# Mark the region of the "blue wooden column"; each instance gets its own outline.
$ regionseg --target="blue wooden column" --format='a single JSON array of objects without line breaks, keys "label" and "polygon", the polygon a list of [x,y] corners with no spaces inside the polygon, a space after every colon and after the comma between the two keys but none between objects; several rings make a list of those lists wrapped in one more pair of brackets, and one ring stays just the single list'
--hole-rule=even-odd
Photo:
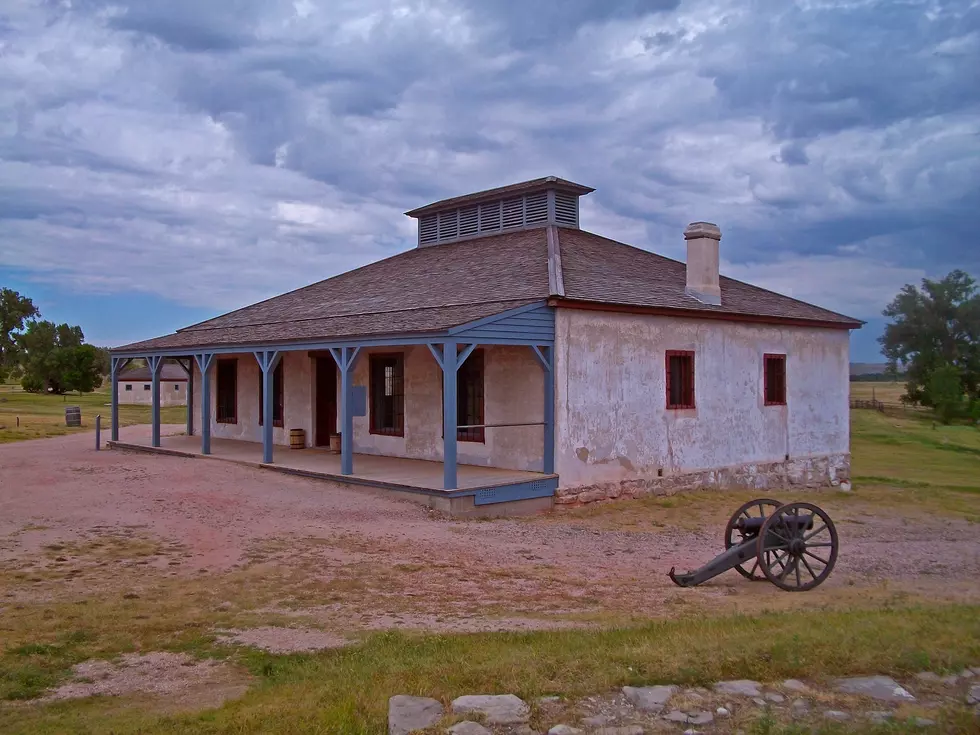
[{"label": "blue wooden column", "polygon": [[187,407],[185,432],[188,437],[194,435],[194,413],[193,409],[194,389],[194,374],[193,370],[194,362],[193,357],[188,357],[186,363],[180,359],[176,359],[176,361],[184,371],[187,376],[187,387],[185,396]]},{"label": "blue wooden column", "polygon": [[478,345],[469,343],[460,353],[456,342],[447,342],[442,344],[431,344],[427,345],[443,372],[443,406],[444,410],[443,425],[444,447],[443,459],[444,469],[444,489],[456,489],[458,484],[457,471],[457,402],[458,398],[457,385],[457,371]]},{"label": "blue wooden column", "polygon": [[151,373],[152,382],[151,405],[151,446],[160,448],[160,376],[164,358],[160,356],[149,356],[145,358]]},{"label": "blue wooden column", "polygon": [[273,350],[257,351],[253,353],[257,360],[262,373],[262,395],[263,417],[262,429],[263,447],[263,463],[269,464],[273,462],[274,397],[274,372],[281,358],[281,352]]},{"label": "blue wooden column", "polygon": [[[201,453],[208,456],[211,452],[211,382],[210,373],[215,357],[215,353],[194,353],[194,359],[202,376],[201,405],[201,434],[202,444]],[[189,411],[193,411],[193,405],[189,404]]]},{"label": "blue wooden column", "polygon": [[341,475],[353,475],[353,418],[352,385],[353,369],[360,351],[360,347],[343,347],[329,349],[338,367],[341,378],[341,399],[340,403],[341,423]]},{"label": "blue wooden column", "polygon": [[544,433],[543,472],[553,474],[555,470],[555,387],[554,364],[554,347],[547,345],[532,345],[533,350],[544,371]]},{"label": "blue wooden column", "polygon": [[119,441],[119,420],[118,381],[120,373],[129,364],[130,360],[128,359],[112,357],[111,363],[111,441]]}]

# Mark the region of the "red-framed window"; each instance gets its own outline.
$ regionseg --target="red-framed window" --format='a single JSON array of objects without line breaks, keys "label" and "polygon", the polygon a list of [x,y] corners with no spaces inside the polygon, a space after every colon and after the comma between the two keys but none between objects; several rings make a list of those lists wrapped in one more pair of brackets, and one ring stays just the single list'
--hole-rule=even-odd
[{"label": "red-framed window", "polygon": [[666,381],[666,408],[671,409],[695,409],[695,355],[694,351],[668,350],[665,359]]},{"label": "red-framed window", "polygon": [[369,360],[370,388],[370,433],[394,436],[404,436],[404,355],[400,354],[371,354]]},{"label": "red-framed window", "polygon": [[764,401],[766,406],[779,405],[786,405],[786,354],[764,354]]},{"label": "red-framed window", "polygon": [[237,359],[221,359],[216,362],[216,423],[237,423]]},{"label": "red-framed window", "polygon": [[[281,358],[273,373],[273,426],[278,427],[284,427],[284,396],[283,373],[283,362]],[[260,370],[259,389],[259,426],[263,425],[264,419],[264,403],[263,399],[264,379],[264,375]]]}]

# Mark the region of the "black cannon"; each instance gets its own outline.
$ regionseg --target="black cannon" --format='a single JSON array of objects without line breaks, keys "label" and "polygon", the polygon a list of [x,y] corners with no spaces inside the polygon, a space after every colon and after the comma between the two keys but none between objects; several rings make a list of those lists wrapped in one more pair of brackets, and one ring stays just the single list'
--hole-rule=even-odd
[{"label": "black cannon", "polygon": [[672,567],[669,573],[672,582],[683,587],[695,586],[733,568],[749,580],[767,579],[781,589],[792,591],[806,591],[818,586],[829,576],[836,562],[838,551],[838,536],[834,523],[824,511],[815,505],[805,502],[781,503],[773,499],[763,498],[750,501],[737,510],[729,520],[725,530],[725,551],[697,570],[677,575]]}]

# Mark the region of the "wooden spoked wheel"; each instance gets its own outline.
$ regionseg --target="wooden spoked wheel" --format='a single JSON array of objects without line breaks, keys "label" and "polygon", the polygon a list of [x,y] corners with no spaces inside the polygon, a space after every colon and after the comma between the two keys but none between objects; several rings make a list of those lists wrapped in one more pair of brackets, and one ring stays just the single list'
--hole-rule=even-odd
[{"label": "wooden spoked wheel", "polygon": [[817,506],[806,502],[793,502],[778,507],[762,526],[759,536],[757,559],[761,571],[770,582],[786,591],[805,591],[815,588],[829,576],[836,562],[839,542],[835,525],[827,514]]},{"label": "wooden spoked wheel", "polygon": [[[743,543],[749,535],[739,527],[739,520],[764,519],[783,504],[780,501],[768,498],[759,498],[748,502],[735,511],[726,525],[724,541],[726,550]],[[759,560],[753,560],[734,567],[740,574],[748,579],[758,581],[766,579],[765,575],[759,570]]]}]

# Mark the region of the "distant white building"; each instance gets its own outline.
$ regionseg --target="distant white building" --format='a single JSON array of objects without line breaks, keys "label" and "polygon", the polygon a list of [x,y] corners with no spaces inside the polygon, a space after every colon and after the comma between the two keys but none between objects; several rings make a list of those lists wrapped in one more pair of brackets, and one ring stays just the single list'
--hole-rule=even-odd
[{"label": "distant white building", "polygon": [[[120,374],[117,388],[119,404],[141,404],[150,405],[152,400],[152,378],[148,367],[144,366],[126,370]],[[166,363],[161,367],[160,388],[160,406],[187,405],[187,375],[178,364]]]}]

